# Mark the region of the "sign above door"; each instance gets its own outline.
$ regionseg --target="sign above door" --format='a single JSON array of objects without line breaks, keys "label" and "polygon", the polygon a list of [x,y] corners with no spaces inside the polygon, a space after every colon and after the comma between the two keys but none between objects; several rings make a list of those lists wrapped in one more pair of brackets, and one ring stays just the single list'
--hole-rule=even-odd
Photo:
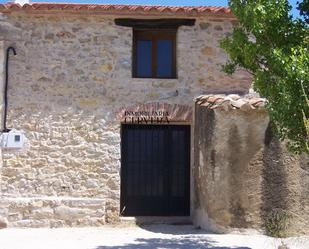
[{"label": "sign above door", "polygon": [[117,112],[117,118],[120,122],[130,124],[168,124],[172,122],[178,122],[191,123],[192,119],[193,112],[193,108],[190,106],[184,105],[161,103],[158,102],[154,103],[149,103],[136,105],[123,108]]}]

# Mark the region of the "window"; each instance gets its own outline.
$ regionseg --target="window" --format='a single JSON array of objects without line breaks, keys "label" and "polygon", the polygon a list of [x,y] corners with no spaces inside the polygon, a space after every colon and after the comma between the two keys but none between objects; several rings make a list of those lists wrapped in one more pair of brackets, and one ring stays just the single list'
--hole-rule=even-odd
[{"label": "window", "polygon": [[176,78],[176,29],[171,30],[163,29],[161,30],[153,30],[149,31],[141,30],[134,30],[133,41],[133,77],[140,78]]},{"label": "window", "polygon": [[116,25],[133,28],[133,37],[132,76],[138,78],[177,78],[176,67],[176,37],[177,29],[181,26],[195,26],[195,19],[166,18],[154,19],[117,18],[116,17],[115,22]]}]

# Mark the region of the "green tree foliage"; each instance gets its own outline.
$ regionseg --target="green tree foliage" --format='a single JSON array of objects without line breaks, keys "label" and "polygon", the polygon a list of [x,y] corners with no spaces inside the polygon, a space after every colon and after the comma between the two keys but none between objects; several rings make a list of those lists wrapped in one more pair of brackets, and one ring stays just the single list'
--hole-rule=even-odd
[{"label": "green tree foliage", "polygon": [[289,140],[290,149],[296,153],[305,152],[309,153],[308,125],[309,115],[309,106],[308,102],[309,90],[309,54],[308,7],[308,0],[305,0],[299,3],[299,9],[304,18],[293,19],[289,12],[292,9],[287,0],[232,0],[228,2],[234,14],[238,19],[238,23],[234,28],[232,35],[226,38],[221,41],[221,47],[228,53],[230,60],[222,67],[226,73],[233,74],[237,68],[245,68],[253,77],[253,88],[262,96],[268,99],[267,107],[269,111],[271,119],[280,138]]},{"label": "green tree foliage", "polygon": [[308,24],[309,22],[309,0],[303,0],[303,2],[298,2],[296,3],[300,6],[298,6],[298,10],[300,11],[300,14]]}]

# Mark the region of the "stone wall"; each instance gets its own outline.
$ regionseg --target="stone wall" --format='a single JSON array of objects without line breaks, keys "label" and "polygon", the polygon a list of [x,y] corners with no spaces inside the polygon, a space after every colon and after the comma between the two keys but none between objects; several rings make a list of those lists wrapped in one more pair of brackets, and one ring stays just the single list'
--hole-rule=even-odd
[{"label": "stone wall", "polygon": [[291,155],[287,150],[286,146],[273,135],[269,126],[269,118],[265,109],[232,109],[212,108],[197,104],[195,116],[195,132],[194,173],[195,189],[194,216],[195,224],[206,229],[221,231],[226,231],[233,228],[246,228],[265,229],[270,216],[276,210],[286,212],[289,217],[287,235],[309,233],[309,174],[308,157]]},{"label": "stone wall", "polygon": [[88,198],[66,198],[60,197],[30,198],[12,198],[2,198],[0,201],[0,215],[3,217],[8,217],[10,227],[52,227],[75,226],[99,226],[106,223],[105,211],[105,204],[102,199]]},{"label": "stone wall", "polygon": [[[248,92],[250,80],[246,73],[240,72],[232,78],[221,72],[221,66],[226,60],[226,56],[218,46],[218,41],[231,31],[232,21],[209,16],[199,17],[194,27],[180,27],[177,36],[177,64],[178,78],[169,80],[149,79],[135,79],[131,77],[132,29],[116,26],[113,19],[118,16],[81,14],[42,14],[20,13],[14,12],[1,15],[0,25],[2,44],[0,54],[4,56],[5,49],[10,45],[16,48],[17,56],[11,56],[10,62],[9,89],[8,127],[23,131],[27,139],[25,148],[21,151],[3,150],[1,165],[1,215],[8,220],[8,226],[45,226],[82,224],[87,225],[116,221],[119,215],[120,179],[120,121],[116,116],[117,111],[126,107],[151,102],[186,105],[191,106],[194,96],[208,92]],[[57,213],[56,206],[65,209],[68,216],[76,212],[72,206],[79,208],[83,199],[86,203],[92,198],[96,200],[94,205],[101,203],[100,212],[87,214],[98,221],[86,222],[84,218],[79,216],[71,223]],[[68,203],[64,201],[59,201],[59,198],[76,198]],[[35,205],[38,200],[41,205]]]}]

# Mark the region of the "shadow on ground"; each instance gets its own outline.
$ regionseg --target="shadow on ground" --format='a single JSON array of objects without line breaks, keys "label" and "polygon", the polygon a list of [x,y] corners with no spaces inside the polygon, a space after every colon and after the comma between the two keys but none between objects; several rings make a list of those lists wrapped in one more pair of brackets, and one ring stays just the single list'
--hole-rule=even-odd
[{"label": "shadow on ground", "polygon": [[178,238],[167,239],[151,238],[147,239],[143,238],[139,238],[135,240],[135,243],[127,244],[120,246],[100,246],[94,249],[155,249],[159,248],[170,249],[227,249],[252,249],[248,247],[226,247],[216,246],[216,242],[203,238],[199,236],[193,237],[195,236],[188,236],[188,239],[185,235],[184,237]]},{"label": "shadow on ground", "polygon": [[139,225],[138,225],[141,229],[154,233],[166,234],[171,235],[189,235],[187,234],[194,235],[198,235],[213,234],[217,234],[215,233],[198,228],[193,227],[193,225],[177,225],[179,224],[174,225],[164,224],[165,225],[159,224],[145,225],[141,224]]}]

